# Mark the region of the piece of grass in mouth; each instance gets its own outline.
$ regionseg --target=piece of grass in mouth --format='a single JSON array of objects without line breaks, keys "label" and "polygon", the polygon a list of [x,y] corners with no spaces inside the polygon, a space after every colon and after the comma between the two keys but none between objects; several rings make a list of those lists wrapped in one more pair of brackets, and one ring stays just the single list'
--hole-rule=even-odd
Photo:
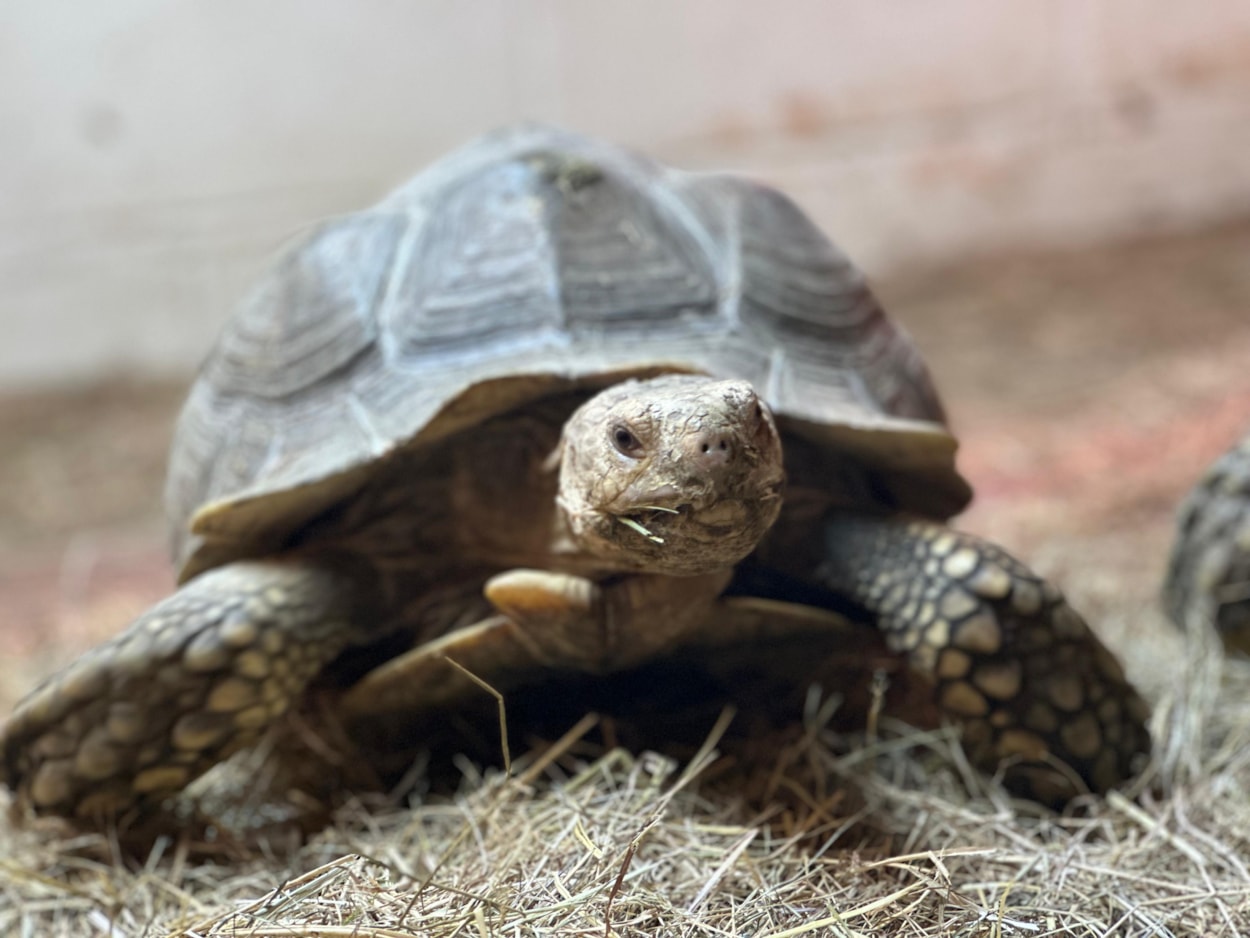
[{"label": "piece of grass in mouth", "polygon": [[[664,544],[664,538],[654,534],[640,522],[627,516],[619,516],[618,520],[647,539],[658,544]],[[640,510],[656,511],[672,514],[679,514],[679,510],[658,506],[639,506]]]}]

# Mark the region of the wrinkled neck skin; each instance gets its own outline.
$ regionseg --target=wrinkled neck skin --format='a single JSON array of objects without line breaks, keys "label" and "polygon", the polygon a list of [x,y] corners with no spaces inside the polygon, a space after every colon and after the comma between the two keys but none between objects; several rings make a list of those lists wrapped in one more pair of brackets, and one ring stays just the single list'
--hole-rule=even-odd
[{"label": "wrinkled neck skin", "polygon": [[690,375],[670,375],[644,381],[629,381],[609,388],[584,404],[566,422],[559,449],[556,552],[603,572],[636,572],[690,577],[728,568],[750,554],[779,515],[784,481],[781,442],[771,413],[748,383]]}]

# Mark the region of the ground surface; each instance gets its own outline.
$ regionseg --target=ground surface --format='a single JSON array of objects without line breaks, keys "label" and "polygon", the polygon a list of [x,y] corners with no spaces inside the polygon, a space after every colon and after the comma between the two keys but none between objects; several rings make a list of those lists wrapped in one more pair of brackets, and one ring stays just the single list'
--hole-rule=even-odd
[{"label": "ground surface", "polygon": [[[1001,259],[896,279],[878,286],[887,307],[913,333],[934,370],[963,445],[960,464],[978,491],[978,500],[959,525],[992,537],[1057,581],[1128,663],[1130,675],[1153,697],[1164,694],[1177,677],[1180,639],[1162,623],[1154,604],[1176,503],[1201,470],[1250,424],[1250,224],[1192,237],[1058,255]],[[119,627],[170,587],[159,508],[165,450],[182,389],[115,382],[103,387],[0,401],[0,711],[6,709],[39,676]]]}]

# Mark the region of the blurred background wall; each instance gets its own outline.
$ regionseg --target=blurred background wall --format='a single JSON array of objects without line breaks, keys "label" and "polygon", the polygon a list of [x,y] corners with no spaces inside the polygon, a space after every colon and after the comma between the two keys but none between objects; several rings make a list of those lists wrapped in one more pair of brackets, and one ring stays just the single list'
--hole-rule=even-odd
[{"label": "blurred background wall", "polygon": [[6,0],[0,11],[0,390],[52,385],[112,374],[182,375],[203,355],[223,318],[276,248],[317,219],[367,204],[430,160],[485,128],[525,118],[555,122],[632,145],[689,168],[735,168],[783,185],[875,276],[964,256],[1199,228],[1250,212],[1250,2],[1239,0],[816,0],[770,3],[730,0],[606,3],[547,0],[388,2],[381,0],[110,0],[106,3]]}]

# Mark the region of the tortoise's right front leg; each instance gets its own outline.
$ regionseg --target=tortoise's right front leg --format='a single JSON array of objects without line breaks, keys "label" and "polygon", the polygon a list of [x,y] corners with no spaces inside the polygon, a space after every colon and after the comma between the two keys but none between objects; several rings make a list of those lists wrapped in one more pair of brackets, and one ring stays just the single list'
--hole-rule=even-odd
[{"label": "tortoise's right front leg", "polygon": [[2,734],[4,782],[39,812],[90,818],[155,805],[233,752],[256,742],[266,728],[298,698],[311,678],[345,646],[352,635],[352,597],[360,591],[350,576],[299,562],[238,562],[201,575],[139,617],[124,633],[94,649],[38,687],[17,705]]}]

